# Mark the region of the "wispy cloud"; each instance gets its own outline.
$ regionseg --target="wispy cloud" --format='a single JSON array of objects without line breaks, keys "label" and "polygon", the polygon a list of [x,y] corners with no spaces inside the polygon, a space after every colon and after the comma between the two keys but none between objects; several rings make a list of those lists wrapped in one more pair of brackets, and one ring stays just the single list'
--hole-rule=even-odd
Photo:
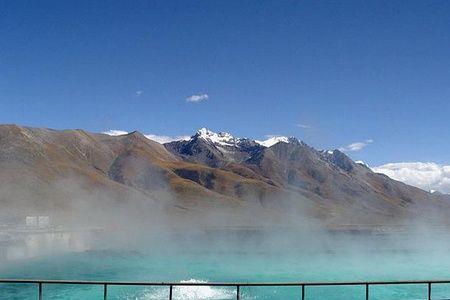
[{"label": "wispy cloud", "polygon": [[135,95],[138,97],[142,96],[144,92],[141,90],[139,90],[135,92]]},{"label": "wispy cloud", "polygon": [[209,95],[205,93],[200,93],[202,94],[194,94],[186,98],[186,100],[187,102],[196,103],[208,100],[209,99]]},{"label": "wispy cloud", "polygon": [[345,152],[352,152],[359,151],[363,149],[374,142],[371,138],[363,142],[355,142],[350,144],[345,147],[340,148],[339,150]]},{"label": "wispy cloud", "polygon": [[[181,140],[189,140],[191,136],[184,136],[186,135],[178,136],[170,136],[160,135],[148,134],[144,134],[145,137],[149,139],[157,142],[162,144],[174,141]],[[127,131],[119,130],[109,130],[102,133],[107,134],[113,136],[118,136],[128,134],[128,132]]]},{"label": "wispy cloud", "polygon": [[311,129],[312,127],[312,126],[308,124],[303,124],[299,123],[295,125],[298,127],[304,129]]},{"label": "wispy cloud", "polygon": [[171,136],[159,135],[149,134],[145,134],[145,138],[146,137],[151,140],[155,141],[162,144],[174,141],[185,140],[189,140],[190,138],[190,136]]},{"label": "wispy cloud", "polygon": [[371,169],[375,172],[385,174],[392,178],[420,188],[429,191],[433,190],[445,193],[450,193],[450,165],[441,165],[430,162],[403,162],[399,163],[388,163]]},{"label": "wispy cloud", "polygon": [[112,136],[118,136],[128,134],[128,132],[127,131],[119,130],[109,130],[101,133],[106,134]]}]

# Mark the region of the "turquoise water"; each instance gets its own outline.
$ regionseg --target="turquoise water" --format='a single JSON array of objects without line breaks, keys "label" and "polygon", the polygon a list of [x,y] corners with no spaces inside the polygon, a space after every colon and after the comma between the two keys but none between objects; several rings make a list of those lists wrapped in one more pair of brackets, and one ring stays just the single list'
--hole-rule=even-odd
[{"label": "turquoise water", "polygon": [[[171,249],[162,248],[158,245],[139,250],[107,249],[44,256],[37,258],[2,262],[0,266],[0,278],[38,278],[49,279],[146,281],[224,282],[240,281],[247,282],[325,281],[425,280],[450,278],[450,260],[444,249],[416,249],[412,250],[394,249],[390,246],[373,248],[374,244],[384,244],[381,238],[354,251],[342,246],[348,242],[336,243],[333,251],[313,248],[297,243],[265,250],[264,244],[242,244],[236,243],[224,244],[200,241],[196,247],[191,244],[173,244]],[[102,286],[44,286],[44,299],[102,299]],[[426,285],[412,285],[410,286],[376,286],[371,288],[371,299],[426,299],[427,294]],[[174,291],[174,299],[235,299],[235,288],[187,287],[177,287]],[[168,292],[167,288],[135,287],[109,287],[108,299],[168,299]],[[364,287],[307,287],[306,299],[364,299]],[[251,287],[241,289],[241,299],[300,299],[301,291],[298,287],[263,288]],[[37,287],[32,285],[5,285],[0,286],[0,299],[34,299],[37,295]],[[450,298],[450,285],[436,285],[433,289],[433,299]]]}]

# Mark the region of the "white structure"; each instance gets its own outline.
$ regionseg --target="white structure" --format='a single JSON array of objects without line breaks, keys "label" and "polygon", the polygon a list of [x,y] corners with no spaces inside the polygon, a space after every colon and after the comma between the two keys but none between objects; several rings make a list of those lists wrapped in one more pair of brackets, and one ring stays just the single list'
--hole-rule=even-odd
[{"label": "white structure", "polygon": [[50,225],[50,221],[49,216],[39,216],[38,219],[38,227],[41,228],[48,228]]},{"label": "white structure", "polygon": [[27,216],[25,220],[26,226],[29,227],[37,227],[38,225],[38,218],[35,216]]},{"label": "white structure", "polygon": [[46,228],[50,227],[50,220],[49,216],[27,216],[25,220],[25,223],[27,227],[36,228]]}]

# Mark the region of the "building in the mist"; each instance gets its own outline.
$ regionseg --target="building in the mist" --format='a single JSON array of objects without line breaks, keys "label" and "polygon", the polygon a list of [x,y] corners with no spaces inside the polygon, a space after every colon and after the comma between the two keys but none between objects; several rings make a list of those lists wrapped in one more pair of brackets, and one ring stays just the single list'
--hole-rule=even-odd
[{"label": "building in the mist", "polygon": [[38,227],[41,228],[46,228],[50,226],[50,220],[49,216],[38,216]]},{"label": "building in the mist", "polygon": [[26,226],[29,227],[37,227],[38,225],[38,218],[35,216],[27,216],[25,220]]},{"label": "building in the mist", "polygon": [[50,227],[50,220],[49,216],[26,216],[25,221],[26,227],[33,228],[46,228]]}]

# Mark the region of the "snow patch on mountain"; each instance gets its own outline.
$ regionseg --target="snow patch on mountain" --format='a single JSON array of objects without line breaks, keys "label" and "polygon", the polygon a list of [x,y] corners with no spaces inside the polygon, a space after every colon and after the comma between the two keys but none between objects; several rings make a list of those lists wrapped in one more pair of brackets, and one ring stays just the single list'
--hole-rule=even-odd
[{"label": "snow patch on mountain", "polygon": [[331,149],[329,150],[321,150],[320,152],[324,155],[333,155],[335,150],[331,150]]},{"label": "snow patch on mountain", "polygon": [[369,168],[369,165],[364,162],[365,161],[360,160],[356,160],[355,163]]},{"label": "snow patch on mountain", "polygon": [[287,143],[289,143],[290,142],[288,137],[282,136],[271,136],[266,140],[261,141],[259,140],[255,140],[255,142],[265,147],[270,147],[280,142]]},{"label": "snow patch on mountain", "polygon": [[200,128],[197,132],[191,139],[199,138],[211,143],[217,146],[237,147],[249,142],[253,142],[258,144],[264,147],[270,147],[280,142],[289,143],[297,141],[294,137],[290,138],[285,136],[275,136],[271,135],[265,140],[252,140],[245,138],[237,138],[229,133],[225,132],[221,132],[217,133],[210,130],[206,128]]}]

